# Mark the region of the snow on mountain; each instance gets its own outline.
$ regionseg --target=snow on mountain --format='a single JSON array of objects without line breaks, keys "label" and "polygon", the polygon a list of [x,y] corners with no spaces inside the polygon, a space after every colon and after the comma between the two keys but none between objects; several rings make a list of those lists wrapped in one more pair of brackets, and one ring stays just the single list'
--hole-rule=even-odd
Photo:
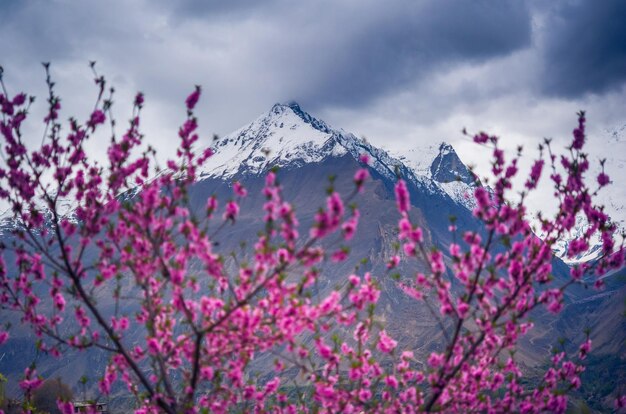
[{"label": "snow on mountain", "polygon": [[1,236],[6,233],[13,229],[15,225],[13,217],[13,213],[11,209],[8,209],[0,213],[0,236]]},{"label": "snow on mountain", "polygon": [[[57,202],[57,212],[60,218],[65,218],[73,222],[77,222],[77,218],[75,216],[75,211],[78,206],[78,202],[67,198],[59,198]],[[0,213],[0,236],[9,233],[18,228],[21,221],[14,218],[14,213],[12,208],[9,208]],[[40,200],[37,206],[44,214],[44,218],[52,220],[52,216],[50,211],[44,202]]]},{"label": "snow on mountain", "polygon": [[589,226],[587,219],[582,214],[577,216],[575,224],[568,234],[556,242],[552,249],[555,255],[569,265],[573,265],[594,260],[600,257],[602,250],[602,241],[598,232],[595,233],[591,238],[589,242],[590,249],[572,258],[568,258],[567,254],[570,242],[574,240],[582,238],[585,232],[588,230]]},{"label": "snow on mountain", "polygon": [[[598,148],[607,147],[612,149],[608,152],[603,150],[595,154],[591,154],[594,170],[590,178],[600,172],[599,165],[595,162],[602,156],[606,158],[605,170],[614,182],[611,186],[601,190],[598,194],[597,201],[605,206],[605,210],[619,229],[626,229],[626,208],[623,202],[625,195],[624,186],[619,184],[619,179],[623,176],[626,165],[626,123],[620,127],[607,129],[594,138],[601,144],[591,148],[592,151],[599,151]],[[570,241],[581,237],[590,228],[585,216],[581,215],[577,217],[575,225],[568,235],[559,240],[553,250],[563,261],[571,265],[597,259],[602,254],[602,241],[598,232],[593,235],[589,243],[590,247],[586,252],[580,254],[573,258],[567,258],[567,253]]]},{"label": "snow on mountain", "polygon": [[448,195],[457,203],[469,208],[473,207],[471,192],[474,180],[468,169],[460,160],[450,145],[443,143],[437,147],[415,148],[400,156],[394,156],[343,130],[331,128],[324,122],[313,117],[301,109],[296,102],[285,104],[275,104],[268,113],[261,116],[250,124],[224,137],[213,146],[215,153],[200,172],[201,177],[229,178],[239,173],[258,174],[275,165],[282,166],[300,166],[307,163],[319,162],[328,157],[337,157],[349,154],[356,159],[362,154],[370,155],[370,166],[381,175],[393,179],[397,171],[402,176],[427,189],[431,192],[442,192]]},{"label": "snow on mountain", "polygon": [[[376,147],[348,132],[333,128],[308,114],[295,101],[287,104],[275,104],[268,113],[261,116],[250,124],[226,136],[214,145],[215,153],[201,172],[201,177],[213,177],[227,179],[240,173],[249,174],[260,174],[272,166],[301,166],[308,163],[320,162],[328,157],[337,157],[349,154],[355,158],[364,153],[370,155],[370,166],[380,174],[393,180],[397,173],[433,193],[444,193],[456,203],[470,210],[476,206],[472,190],[480,184],[476,177],[462,161],[452,146],[444,142],[437,145],[417,146],[401,153],[389,153]],[[579,220],[571,233],[558,243],[554,250],[555,254],[570,264],[596,259],[602,250],[600,236],[595,236],[588,251],[574,258],[567,258],[566,253],[570,241],[580,236],[586,229],[585,223]],[[623,141],[624,128],[611,132],[610,138],[619,144]],[[614,167],[623,167],[620,158]],[[612,210],[624,210],[621,205]],[[608,205],[612,201],[608,194]]]},{"label": "snow on mountain", "polygon": [[[329,157],[340,157],[348,154],[357,160],[363,154],[369,155],[369,166],[379,174],[393,181],[398,175],[412,182],[417,186],[432,194],[437,193],[451,197],[454,202],[472,209],[471,198],[468,194],[468,170],[458,158],[452,147],[446,144],[422,150],[416,149],[409,151],[411,158],[393,156],[384,150],[374,147],[366,141],[346,131],[331,128],[324,122],[313,117],[301,109],[296,102],[285,104],[275,104],[268,113],[264,114],[248,125],[224,137],[213,144],[214,153],[199,172],[200,179],[209,178],[218,178],[227,180],[239,174],[261,174],[273,166],[296,168],[305,164],[320,162]],[[14,226],[11,212],[9,211],[0,216],[0,235]],[[61,216],[71,216],[76,206],[64,200],[60,203]],[[417,161],[417,154],[423,155],[422,159]]]},{"label": "snow on mountain", "polygon": [[457,203],[471,210],[475,207],[475,201],[473,195],[473,190],[477,183],[476,178],[472,172],[463,163],[452,146],[444,142],[438,145],[431,145],[417,148],[413,148],[403,153],[399,158],[403,162],[417,174],[432,180]]},{"label": "snow on mountain", "polygon": [[297,104],[293,103],[288,105],[275,104],[269,113],[260,117],[249,125],[230,134],[219,141],[214,147],[215,153],[209,160],[206,167],[200,172],[204,176],[226,178],[234,175],[239,172],[260,173],[270,166],[294,163],[298,165],[304,163],[317,162],[329,155],[338,156],[345,154],[346,150],[333,139],[333,131],[324,123],[305,116]]},{"label": "snow on mountain", "polygon": [[424,176],[431,176],[430,169],[433,162],[438,155],[440,151],[439,149],[440,145],[426,145],[418,147],[414,147],[404,151],[400,155],[398,152],[398,158],[404,162],[408,166],[415,171],[416,174]]},{"label": "snow on mountain", "polygon": [[626,187],[618,181],[623,177],[626,170],[626,124],[619,127],[606,129],[600,138],[601,146],[605,148],[610,148],[610,151],[604,151],[602,155],[606,158],[605,166],[605,170],[611,178],[613,183],[609,188],[599,193],[600,200],[606,206],[606,211],[619,228],[626,229],[626,207],[623,202],[626,197]]},{"label": "snow on mountain", "polygon": [[229,178],[239,173],[256,174],[262,173],[272,166],[301,166],[308,163],[320,162],[328,157],[339,157],[349,153],[356,158],[365,153],[371,157],[370,166],[382,175],[391,178],[395,176],[395,167],[403,164],[385,152],[376,148],[359,138],[342,130],[332,129],[325,123],[312,117],[301,109],[296,102],[285,104],[275,104],[269,112],[261,116],[250,124],[224,137],[213,146],[215,153],[207,162],[204,168],[200,171],[201,177]]}]

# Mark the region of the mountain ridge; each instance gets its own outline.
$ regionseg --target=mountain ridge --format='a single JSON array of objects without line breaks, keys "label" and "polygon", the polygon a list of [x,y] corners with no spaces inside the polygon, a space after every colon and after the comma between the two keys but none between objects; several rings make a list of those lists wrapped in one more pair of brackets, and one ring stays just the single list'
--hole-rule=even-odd
[{"label": "mountain ridge", "polygon": [[[377,147],[349,132],[331,127],[325,122],[310,115],[294,100],[284,104],[278,103],[273,105],[269,112],[263,114],[249,124],[225,136],[214,144],[214,154],[199,172],[201,178],[209,177],[226,179],[237,174],[261,174],[272,166],[291,167],[298,167],[311,162],[319,162],[329,157],[338,157],[348,154],[357,160],[364,153],[370,158],[369,166],[382,175],[390,179],[395,179],[398,175],[432,192],[440,192],[448,196],[456,203],[472,209],[470,190],[476,185],[472,174],[458,156],[451,145],[442,142],[436,151],[424,150],[418,147],[413,149],[416,153],[426,153],[431,158],[415,162]],[[433,162],[438,162],[437,171],[445,170],[445,174],[437,175],[429,170]],[[428,163],[426,170],[420,166],[424,163]]]},{"label": "mountain ridge", "polygon": [[[199,171],[200,180],[210,178],[231,179],[239,174],[258,175],[275,166],[290,168],[297,168],[309,163],[318,163],[328,158],[349,155],[357,161],[365,153],[370,159],[369,166],[384,177],[394,181],[398,175],[433,194],[438,193],[471,212],[475,206],[473,191],[480,182],[470,169],[466,166],[450,144],[443,141],[438,144],[415,145],[402,153],[384,150],[353,134],[342,129],[337,129],[308,113],[295,100],[284,103],[275,103],[268,112],[261,114],[257,119],[216,141],[212,146],[214,153]],[[573,259],[566,259],[567,245],[573,236],[558,242],[553,249],[556,255],[571,265],[595,259],[600,250],[601,244],[600,238],[596,236],[588,251]],[[11,209],[0,214],[0,234],[13,227],[10,219]],[[577,223],[572,235],[580,234],[586,229],[583,223]],[[63,213],[71,215],[73,203],[67,202]]]}]

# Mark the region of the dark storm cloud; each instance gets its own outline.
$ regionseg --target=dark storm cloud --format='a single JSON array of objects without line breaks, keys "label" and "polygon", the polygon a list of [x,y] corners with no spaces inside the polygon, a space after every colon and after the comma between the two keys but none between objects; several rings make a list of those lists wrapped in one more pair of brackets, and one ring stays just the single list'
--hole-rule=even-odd
[{"label": "dark storm cloud", "polygon": [[545,28],[543,88],[545,93],[567,97],[574,97],[589,93],[602,93],[626,82],[626,0],[604,0],[602,1],[583,1],[563,3],[551,10]]},{"label": "dark storm cloud", "polygon": [[335,103],[347,105],[365,102],[380,95],[392,92],[440,67],[464,61],[477,61],[508,54],[529,44],[530,38],[530,20],[527,10],[518,2],[493,2],[489,8],[485,3],[453,2],[434,2],[422,4],[410,2],[395,10],[382,21],[376,21],[352,39],[336,59],[341,64],[332,68],[311,97],[317,102],[330,98]]},{"label": "dark storm cloud", "polygon": [[41,84],[42,74],[39,62],[51,60],[60,85],[67,86],[66,93],[78,96],[85,85],[71,82],[80,77],[89,81],[88,60],[98,60],[100,70],[121,90],[144,90],[149,102],[167,114],[196,83],[204,86],[206,93],[202,104],[214,129],[224,134],[279,101],[296,100],[313,113],[333,113],[338,109],[362,111],[406,93],[412,101],[406,103],[406,112],[417,109],[429,119],[452,116],[453,111],[484,104],[503,96],[522,92],[543,100],[546,95],[572,97],[582,93],[607,91],[624,80],[624,26],[626,1],[551,3],[532,0],[398,0],[381,2],[377,0],[259,1],[147,0],[102,2],[93,0],[0,0],[0,62],[21,88],[31,90],[33,84]]},{"label": "dark storm cloud", "polygon": [[[266,24],[270,22],[276,29],[275,38],[265,42],[258,41],[259,47],[253,53],[252,63],[265,59],[273,59],[283,65],[278,69],[284,72],[284,76],[279,75],[277,81],[285,76],[293,81],[292,97],[314,107],[330,104],[345,106],[360,106],[381,95],[392,92],[435,69],[445,65],[468,61],[478,61],[504,55],[528,46],[531,38],[530,13],[526,6],[518,1],[411,1],[379,2],[363,1],[294,3],[285,1],[253,2],[242,0],[231,2],[204,2],[189,0],[177,3],[171,11],[174,22],[184,18],[201,19],[222,19],[226,16],[250,19],[253,15]],[[248,33],[251,42],[255,43],[255,33]]]},{"label": "dark storm cloud", "polygon": [[471,130],[486,129],[513,138],[514,144],[535,142],[532,138],[554,136],[571,129],[571,121],[578,109],[587,109],[598,130],[625,123],[623,108],[626,97],[625,36],[626,0],[473,0],[172,0],[0,0],[0,65],[4,66],[5,80],[10,91],[23,90],[40,98],[32,109],[43,113],[46,93],[40,61],[52,61],[52,72],[63,101],[63,116],[87,117],[95,91],[87,61],[98,60],[98,69],[117,89],[115,112],[122,121],[136,90],[146,94],[146,106],[142,123],[148,141],[163,154],[170,153],[179,123],[185,116],[183,104],[186,93],[199,83],[205,91],[198,107],[202,136],[230,133],[281,101],[296,100],[307,110],[334,125],[369,137],[375,145],[406,149],[418,143],[461,142],[459,132],[464,126]]},{"label": "dark storm cloud", "polygon": [[275,1],[243,0],[214,1],[198,0],[182,0],[174,2],[170,2],[167,0],[162,3],[170,7],[175,17],[180,17],[184,19],[189,18],[200,18],[204,19],[212,17],[215,18],[225,15],[250,14],[255,12],[264,7],[272,6]]},{"label": "dark storm cloud", "polygon": [[[26,0],[18,1],[0,2],[0,46],[2,51],[0,58],[6,66],[12,65],[28,70],[41,61],[50,61],[55,65],[63,63],[81,61],[85,63],[98,58],[115,63],[118,54],[132,60],[132,47],[143,42],[140,31],[144,24],[136,6],[128,5],[121,8],[119,3],[101,3],[88,0],[74,4],[62,1]],[[107,54],[105,48],[116,52]]]}]

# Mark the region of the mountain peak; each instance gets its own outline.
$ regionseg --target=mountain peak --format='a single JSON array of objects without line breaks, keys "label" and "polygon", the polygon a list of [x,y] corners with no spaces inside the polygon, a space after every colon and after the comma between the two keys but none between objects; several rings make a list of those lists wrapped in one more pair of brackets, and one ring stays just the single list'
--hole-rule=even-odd
[{"label": "mountain peak", "polygon": [[396,157],[345,131],[333,129],[324,122],[310,115],[295,100],[285,103],[275,103],[270,111],[248,125],[222,138],[214,146],[215,152],[201,172],[201,176],[226,178],[241,174],[259,174],[274,165],[296,167],[311,163],[320,162],[331,157],[351,156],[357,161],[362,154],[367,154],[370,158],[370,167],[382,175],[392,180],[396,179],[396,171],[398,167],[403,171],[401,175],[432,191],[439,191],[447,194],[457,202],[466,205],[466,192],[474,183],[473,175],[460,160],[452,146],[447,143],[409,150]]},{"label": "mountain peak", "polygon": [[298,102],[292,100],[283,104],[283,106],[286,106],[290,108],[296,113],[300,113],[304,112]]},{"label": "mountain peak", "polygon": [[441,142],[439,145],[439,153],[441,154],[445,154],[451,152],[452,152],[456,153],[454,149],[451,145],[446,142]]},{"label": "mountain peak", "polygon": [[315,129],[324,133],[332,133],[333,130],[324,122],[312,116],[308,113],[302,109],[298,102],[292,100],[285,103],[278,103],[274,104],[269,114],[280,115],[285,113],[285,112],[289,111],[298,116],[301,120],[307,124],[311,125]]},{"label": "mountain peak", "polygon": [[224,137],[214,145],[215,152],[201,173],[207,176],[229,177],[239,172],[258,174],[274,165],[302,165],[306,163],[321,161],[324,157],[345,154],[346,150],[339,142],[337,137],[340,133],[330,128],[326,123],[313,117],[303,110],[296,101],[285,103],[277,103],[267,112],[248,125]]},{"label": "mountain peak", "polygon": [[442,142],[439,146],[438,153],[431,163],[430,168],[431,177],[436,181],[442,183],[446,183],[455,181],[459,181],[472,186],[476,179],[474,175],[460,159],[452,146],[448,143]]}]

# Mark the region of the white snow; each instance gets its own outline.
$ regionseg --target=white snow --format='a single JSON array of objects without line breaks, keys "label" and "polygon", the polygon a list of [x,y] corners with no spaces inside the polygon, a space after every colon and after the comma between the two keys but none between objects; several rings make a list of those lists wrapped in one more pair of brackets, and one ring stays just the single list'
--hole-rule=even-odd
[{"label": "white snow", "polygon": [[328,155],[335,156],[344,155],[346,151],[333,137],[333,133],[317,129],[307,123],[288,106],[284,105],[275,105],[269,113],[260,117],[249,125],[234,132],[219,140],[214,147],[215,153],[207,162],[205,167],[200,171],[202,177],[230,177],[241,171],[246,171],[250,173],[260,173],[270,166],[281,165],[294,162],[301,163],[319,162]]},{"label": "white snow", "polygon": [[436,183],[456,202],[462,205],[471,211],[476,207],[476,202],[474,196],[474,190],[475,186],[469,185],[463,182],[457,181],[453,181],[446,183]]},{"label": "white snow", "polygon": [[386,178],[395,179],[396,168],[403,168],[403,173],[408,179],[432,192],[440,192],[448,195],[456,202],[470,209],[473,208],[472,186],[459,182],[440,183],[433,180],[430,168],[433,161],[441,152],[455,151],[448,145],[433,145],[420,148],[414,148],[402,154],[392,155],[343,130],[333,129],[323,122],[315,119],[306,113],[296,104],[276,104],[269,113],[262,115],[250,124],[224,137],[213,146],[215,154],[207,160],[205,166],[200,172],[201,177],[229,178],[240,172],[258,174],[275,165],[302,165],[306,163],[318,162],[330,156],[335,157],[349,153],[355,158],[364,153],[370,155],[370,166]]},{"label": "white snow", "polygon": [[397,157],[401,160],[417,174],[428,177],[432,177],[430,170],[432,163],[439,154],[439,145],[427,145],[419,147],[415,147],[403,152],[400,156],[400,153]]},{"label": "white snow", "polygon": [[433,174],[431,171],[432,162],[441,154],[443,156],[451,152],[455,152],[452,146],[444,142],[437,145],[426,145],[413,148],[398,155],[398,158],[406,165],[414,171],[416,175],[421,176],[427,179],[451,197],[453,201],[471,210],[476,206],[473,195],[474,185],[470,185],[460,181],[452,181],[443,183],[433,180]]},{"label": "white snow", "polygon": [[[212,145],[214,153],[199,172],[201,179],[209,177],[227,179],[239,173],[258,174],[265,172],[271,166],[293,165],[298,166],[322,161],[328,157],[337,157],[349,154],[356,158],[365,153],[370,157],[369,165],[380,174],[390,179],[395,179],[397,171],[406,179],[432,193],[446,194],[456,203],[471,210],[475,207],[473,192],[475,184],[469,184],[461,181],[439,182],[434,179],[431,169],[433,162],[440,154],[444,156],[455,150],[449,145],[444,143],[437,145],[427,145],[413,148],[400,154],[391,154],[368,143],[352,134],[339,129],[333,129],[322,121],[313,118],[294,103],[288,104],[276,104],[271,110],[248,125],[222,138]],[[594,237],[590,250],[570,260],[565,257],[569,241],[580,236],[585,229],[586,223],[579,221],[572,232],[555,246],[554,252],[569,264],[578,263],[597,258],[601,250],[600,236]],[[10,210],[0,216],[0,234],[11,227]],[[62,215],[71,217],[75,206],[62,199],[61,203]],[[613,134],[615,139],[622,139],[618,134]]]},{"label": "white snow", "polygon": [[571,265],[582,263],[597,259],[602,254],[602,241],[599,232],[594,233],[589,241],[589,249],[585,252],[579,254],[572,258],[568,258],[567,254],[570,242],[574,240],[582,237],[589,227],[589,223],[583,214],[581,214],[576,217],[576,221],[574,226],[569,232],[556,242],[552,249],[555,255],[568,264]]},{"label": "white snow", "polygon": [[[591,181],[600,172],[598,148],[609,147],[610,151],[603,150],[603,154],[609,154],[606,159],[605,170],[614,182],[609,186],[600,190],[595,201],[605,206],[605,212],[610,216],[612,221],[618,227],[617,236],[626,226],[626,208],[622,202],[626,194],[625,186],[621,185],[619,180],[623,177],[626,164],[626,124],[621,126],[607,129],[598,135],[589,137],[594,146],[589,147],[591,151],[596,151],[596,154],[590,154],[590,159],[592,166],[592,171],[588,176]],[[571,265],[597,259],[602,253],[602,242],[598,231],[593,235],[589,243],[590,247],[586,252],[580,254],[573,258],[567,258],[567,252],[569,244],[572,240],[580,238],[589,226],[585,217],[581,214],[576,220],[574,228],[554,246],[553,252],[565,262]],[[616,236],[615,240],[618,244],[621,240]]]}]

